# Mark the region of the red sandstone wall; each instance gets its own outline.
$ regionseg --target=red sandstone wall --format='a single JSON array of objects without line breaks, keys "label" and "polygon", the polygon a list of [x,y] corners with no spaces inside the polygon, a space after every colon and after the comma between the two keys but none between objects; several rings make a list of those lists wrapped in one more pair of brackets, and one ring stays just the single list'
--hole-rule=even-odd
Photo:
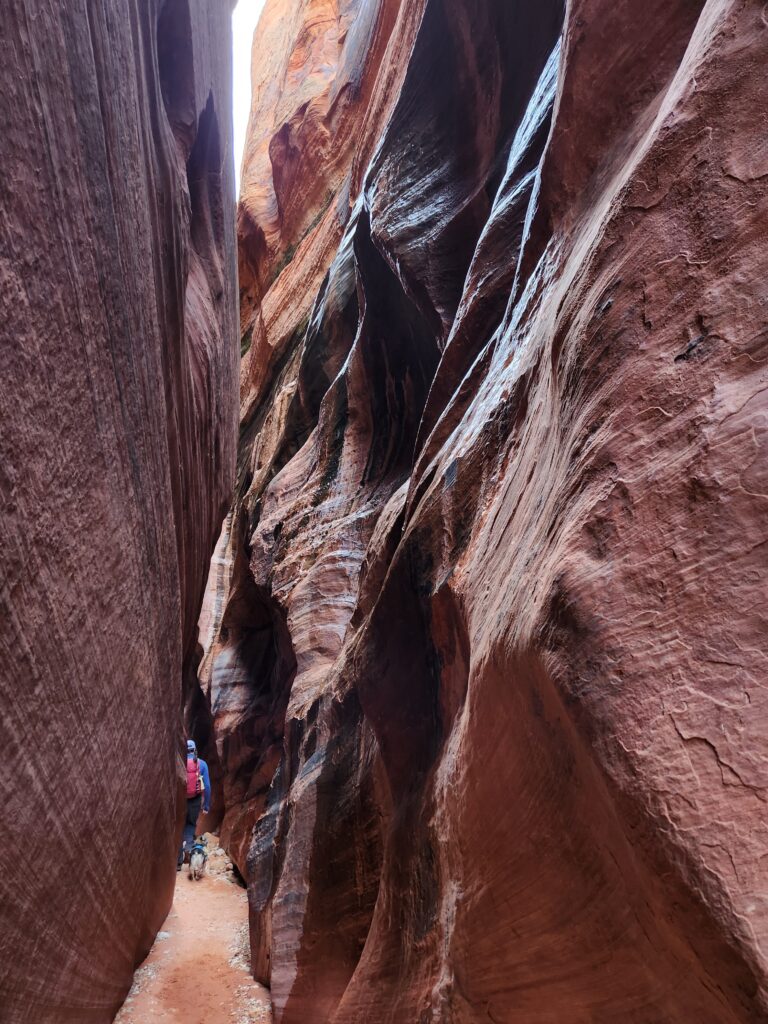
[{"label": "red sandstone wall", "polygon": [[106,0],[90,4],[7,1],[0,12],[0,91],[4,113],[0,189],[0,298],[2,342],[0,461],[2,588],[0,616],[0,747],[3,770],[3,811],[0,847],[0,1018],[4,1024],[32,1021],[107,1024],[127,992],[135,963],[147,951],[171,901],[180,804],[182,674],[193,656],[206,567],[230,493],[235,456],[236,312],[229,80],[229,4],[215,0]]},{"label": "red sandstone wall", "polygon": [[[765,697],[765,395],[766,67],[768,34],[759,5],[730,1],[652,3],[575,0],[570,5],[432,0],[327,11],[323,45],[308,43],[316,5],[275,1],[267,9],[253,52],[277,68],[269,101],[257,90],[240,212],[240,259],[252,276],[242,309],[241,435],[236,503],[208,584],[208,642],[200,676],[223,780],[224,834],[249,881],[254,969],[270,982],[278,1024],[628,1022],[753,1022],[766,1020],[768,718]],[[329,119],[331,93],[351,77],[362,100]],[[326,209],[315,186],[325,173],[343,183]],[[347,50],[357,23],[376,26],[361,50]]]}]

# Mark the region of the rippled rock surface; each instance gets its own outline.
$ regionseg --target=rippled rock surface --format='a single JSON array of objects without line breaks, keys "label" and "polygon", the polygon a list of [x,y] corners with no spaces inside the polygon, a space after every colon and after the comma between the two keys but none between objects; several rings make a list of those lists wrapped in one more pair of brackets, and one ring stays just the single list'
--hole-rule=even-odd
[{"label": "rippled rock surface", "polygon": [[254,962],[283,1024],[470,1022],[752,1022],[766,1019],[768,717],[765,698],[766,356],[768,293],[764,271],[768,160],[764,127],[768,33],[759,4],[574,0],[572,4],[447,0],[334,4],[271,0],[253,50],[257,82],[239,216],[242,306],[241,431],[236,499],[209,579],[199,719],[221,764],[225,839],[249,884]]},{"label": "rippled rock surface", "polygon": [[230,113],[229,5],[211,0],[106,0],[85,4],[7,0],[0,14],[0,87],[4,116],[0,169],[2,346],[0,456],[2,583],[0,614],[0,737],[4,782],[0,877],[0,1018],[4,1024],[32,1021],[107,1024],[130,987],[134,965],[146,952],[171,903],[180,806],[182,673],[195,670],[196,629],[208,563],[230,495],[236,444],[237,336]]}]

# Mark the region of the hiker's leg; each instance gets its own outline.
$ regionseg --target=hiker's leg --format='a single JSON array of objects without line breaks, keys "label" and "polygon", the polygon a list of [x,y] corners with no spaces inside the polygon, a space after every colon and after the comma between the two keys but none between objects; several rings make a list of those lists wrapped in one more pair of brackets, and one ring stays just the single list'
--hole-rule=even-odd
[{"label": "hiker's leg", "polygon": [[184,834],[185,842],[191,844],[195,837],[196,827],[197,820],[199,816],[202,804],[202,795],[187,799],[187,810]]},{"label": "hiker's leg", "polygon": [[202,801],[202,796],[187,799],[185,819],[181,846],[179,852],[177,864],[179,865],[183,864],[185,848],[189,846],[195,837],[195,830],[197,818],[199,814]]},{"label": "hiker's leg", "polygon": [[197,822],[202,809],[203,796],[201,794],[194,798],[194,808],[192,808],[193,824],[193,840],[196,836],[196,830]]},{"label": "hiker's leg", "polygon": [[183,831],[183,845],[187,846],[190,839],[194,837],[194,825],[191,821],[191,806],[194,802],[193,799],[187,799],[185,819]]},{"label": "hiker's leg", "polygon": [[189,800],[187,800],[185,812],[185,818],[182,835],[181,843],[177,860],[177,867],[180,867],[184,861],[185,848],[186,848],[189,836]]}]

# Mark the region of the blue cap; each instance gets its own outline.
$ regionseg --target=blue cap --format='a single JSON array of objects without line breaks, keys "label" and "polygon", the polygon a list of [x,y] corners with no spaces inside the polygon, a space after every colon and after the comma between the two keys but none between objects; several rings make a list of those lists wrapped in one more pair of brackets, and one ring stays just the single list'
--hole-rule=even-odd
[{"label": "blue cap", "polygon": [[187,741],[187,748],[188,752],[192,752],[196,751],[196,745],[193,740],[191,740],[191,739]]}]

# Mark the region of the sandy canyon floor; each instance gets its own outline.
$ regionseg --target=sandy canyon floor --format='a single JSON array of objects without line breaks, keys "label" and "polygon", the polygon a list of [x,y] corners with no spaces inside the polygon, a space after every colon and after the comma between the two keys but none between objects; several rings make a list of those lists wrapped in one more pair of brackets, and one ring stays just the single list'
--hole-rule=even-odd
[{"label": "sandy canyon floor", "polygon": [[249,968],[248,909],[246,892],[232,880],[229,862],[213,841],[208,873],[199,883],[189,880],[187,866],[178,874],[173,907],[147,959],[136,972],[132,989],[116,1019],[116,1024],[168,1024],[182,1021],[186,1024],[271,1024],[272,1018],[269,991],[251,979]]}]

